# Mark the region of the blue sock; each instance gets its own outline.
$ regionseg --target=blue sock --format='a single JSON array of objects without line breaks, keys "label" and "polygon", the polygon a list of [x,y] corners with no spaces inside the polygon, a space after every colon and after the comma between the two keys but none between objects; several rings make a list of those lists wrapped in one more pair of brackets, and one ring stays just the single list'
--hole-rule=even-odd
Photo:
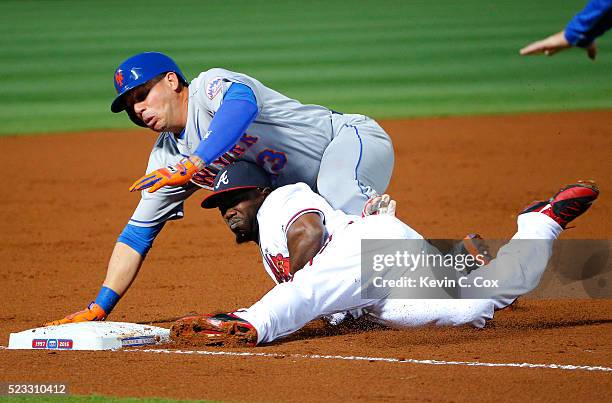
[{"label": "blue sock", "polygon": [[100,291],[96,298],[95,303],[99,305],[104,311],[108,316],[120,299],[121,297],[116,292],[111,289],[107,287],[103,286]]}]

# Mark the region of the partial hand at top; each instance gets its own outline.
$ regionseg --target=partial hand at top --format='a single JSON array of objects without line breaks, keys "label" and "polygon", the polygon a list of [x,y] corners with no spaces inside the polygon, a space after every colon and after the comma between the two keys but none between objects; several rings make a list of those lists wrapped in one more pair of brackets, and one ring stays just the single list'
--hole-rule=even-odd
[{"label": "partial hand at top", "polygon": [[[521,55],[534,55],[543,54],[549,56],[551,56],[560,51],[571,48],[572,46],[565,37],[564,31],[561,31],[546,38],[532,43],[519,50]],[[590,59],[595,60],[597,52],[595,41],[585,48],[587,55]]]}]

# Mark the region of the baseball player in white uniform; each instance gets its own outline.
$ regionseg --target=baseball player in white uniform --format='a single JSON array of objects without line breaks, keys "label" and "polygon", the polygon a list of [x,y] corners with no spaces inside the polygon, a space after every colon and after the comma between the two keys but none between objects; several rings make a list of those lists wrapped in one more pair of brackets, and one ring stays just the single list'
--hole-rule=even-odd
[{"label": "baseball player in white uniform", "polygon": [[206,344],[240,344],[253,345],[270,342],[298,330],[311,320],[337,312],[361,308],[369,319],[394,327],[410,327],[431,324],[443,326],[469,324],[482,328],[486,321],[493,318],[494,310],[506,307],[518,297],[534,289],[540,280],[552,252],[552,244],[568,223],[586,211],[600,193],[593,182],[580,182],[565,187],[549,200],[532,204],[518,216],[518,231],[491,262],[466,276],[469,281],[480,275],[485,280],[497,279],[501,288],[491,290],[486,298],[464,299],[363,298],[362,294],[361,239],[411,239],[427,248],[425,238],[392,215],[381,214],[363,217],[347,214],[334,208],[305,184],[301,183],[284,186],[272,191],[266,174],[244,160],[223,168],[214,186],[216,191],[202,201],[203,208],[218,208],[239,242],[253,241],[259,244],[265,268],[277,285],[253,306],[229,314],[193,316],[181,319],[174,324],[171,336],[176,339],[187,335],[198,338]]},{"label": "baseball player in white uniform", "polygon": [[201,187],[210,189],[214,179],[221,168],[238,159],[249,160],[270,174],[273,188],[299,182],[305,183],[325,198],[333,207],[352,214],[359,214],[370,196],[383,193],[389,184],[394,162],[393,146],[389,137],[375,121],[363,115],[343,114],[318,105],[304,105],[267,87],[252,77],[216,67],[203,72],[190,83],[173,60],[161,53],[148,52],[136,55],[123,62],[115,72],[114,79],[117,96],[110,107],[113,112],[125,111],[134,123],[160,133],[151,153],[145,175],[130,186],[130,191],[141,191],[141,200],[117,242],[108,266],[106,279],[96,299],[84,310],[47,324],[52,325],[73,322],[105,319],[134,280],[154,240],[167,221],[183,218],[183,202]]}]

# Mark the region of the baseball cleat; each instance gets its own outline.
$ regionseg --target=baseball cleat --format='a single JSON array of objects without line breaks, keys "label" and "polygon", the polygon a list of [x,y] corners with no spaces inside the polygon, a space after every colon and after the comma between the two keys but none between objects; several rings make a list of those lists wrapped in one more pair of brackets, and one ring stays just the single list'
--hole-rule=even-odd
[{"label": "baseball cleat", "polygon": [[203,344],[207,346],[247,346],[254,347],[257,343],[258,337],[256,329],[248,322],[233,314],[204,315],[190,316],[182,318],[176,321],[171,328],[170,339],[176,342],[185,342],[193,344]]},{"label": "baseball cleat", "polygon": [[546,201],[536,201],[523,210],[520,214],[532,212],[538,212],[547,215],[555,221],[565,230],[567,224],[588,210],[591,205],[597,198],[599,194],[599,190],[595,182],[591,181],[580,181],[576,183],[568,185],[561,189],[552,197]]}]

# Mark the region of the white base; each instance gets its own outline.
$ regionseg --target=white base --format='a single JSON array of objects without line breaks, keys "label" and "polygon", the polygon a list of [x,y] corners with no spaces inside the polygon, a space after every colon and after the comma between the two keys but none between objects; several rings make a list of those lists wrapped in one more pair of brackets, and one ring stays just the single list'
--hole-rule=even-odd
[{"label": "white base", "polygon": [[8,348],[15,349],[77,350],[109,350],[137,346],[149,345],[169,341],[169,329],[146,325],[118,322],[81,322],[61,325],[57,326],[41,327],[16,333],[11,333]]}]

